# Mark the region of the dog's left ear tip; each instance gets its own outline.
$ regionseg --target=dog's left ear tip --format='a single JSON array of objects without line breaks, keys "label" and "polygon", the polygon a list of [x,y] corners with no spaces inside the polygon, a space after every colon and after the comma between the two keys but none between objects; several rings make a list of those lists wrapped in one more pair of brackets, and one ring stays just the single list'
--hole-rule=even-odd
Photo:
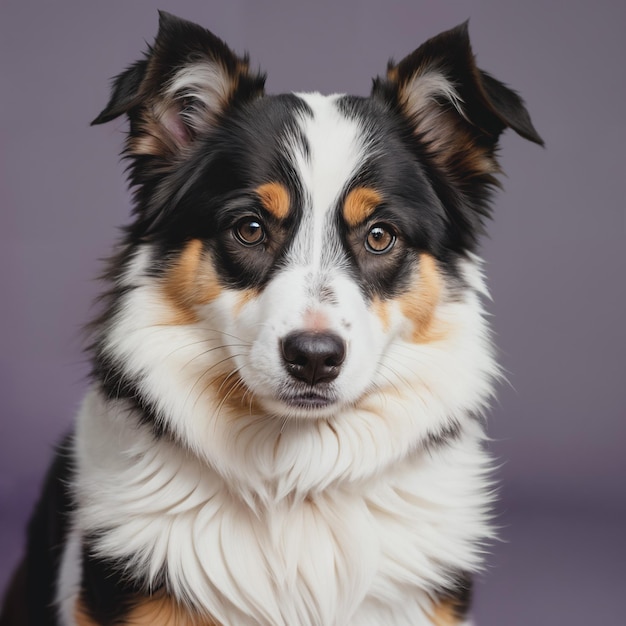
[{"label": "dog's left ear tip", "polygon": [[106,110],[104,110],[95,118],[91,121],[89,125],[92,126],[100,125],[109,121],[114,117],[108,114],[107,114]]}]

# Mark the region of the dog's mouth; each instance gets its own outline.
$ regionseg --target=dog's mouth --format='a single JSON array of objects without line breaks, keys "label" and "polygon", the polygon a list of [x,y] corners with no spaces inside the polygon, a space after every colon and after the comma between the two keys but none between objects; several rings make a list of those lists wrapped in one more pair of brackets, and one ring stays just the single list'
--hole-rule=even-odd
[{"label": "dog's mouth", "polygon": [[330,389],[291,389],[285,390],[278,396],[278,400],[289,408],[314,413],[318,411],[324,411],[336,405],[338,400],[337,394]]},{"label": "dog's mouth", "polygon": [[333,394],[314,391],[303,391],[303,392],[283,394],[280,399],[283,403],[293,408],[308,410],[318,410],[325,409],[336,403],[337,399]]}]

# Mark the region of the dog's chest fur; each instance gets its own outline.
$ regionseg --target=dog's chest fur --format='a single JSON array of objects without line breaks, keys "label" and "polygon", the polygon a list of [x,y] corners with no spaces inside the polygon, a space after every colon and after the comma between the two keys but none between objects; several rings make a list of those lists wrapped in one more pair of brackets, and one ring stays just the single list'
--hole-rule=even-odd
[{"label": "dog's chest fur", "polygon": [[216,474],[166,441],[158,444],[121,427],[122,420],[104,416],[105,405],[95,392],[87,399],[81,416],[78,493],[83,503],[76,518],[85,529],[106,528],[107,532],[92,547],[132,568],[153,585],[165,581],[171,593],[222,624],[253,625],[307,625],[427,624],[434,607],[430,597],[438,589],[453,585],[459,570],[475,568],[478,558],[476,543],[488,534],[483,490],[486,462],[477,428],[463,437],[463,441],[419,451],[391,470],[365,481],[347,482],[318,491],[273,502],[245,502]]}]

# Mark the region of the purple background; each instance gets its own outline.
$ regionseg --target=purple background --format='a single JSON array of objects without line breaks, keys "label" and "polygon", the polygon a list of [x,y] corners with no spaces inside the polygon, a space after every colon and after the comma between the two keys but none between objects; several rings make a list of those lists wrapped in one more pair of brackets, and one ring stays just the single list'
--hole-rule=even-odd
[{"label": "purple background", "polygon": [[622,595],[626,581],[626,418],[625,388],[626,256],[625,196],[626,4],[621,1],[552,0],[414,1],[353,0],[304,2],[251,0],[128,2],[2,0],[0,7],[0,325],[2,336],[0,356],[0,590],[21,550],[23,529],[53,445],[70,422],[86,385],[87,364],[81,350],[81,325],[90,317],[90,304],[99,287],[94,280],[130,208],[119,153],[124,122],[91,129],[87,125],[107,101],[109,79],[135,60],[157,31],[157,8],[164,8],[213,29],[238,51],[250,50],[253,62],[269,72],[269,91],[315,90],[367,94],[372,76],[383,72],[389,56],[400,59],[427,38],[470,17],[470,33],[480,66],[520,91],[547,146],[545,151],[507,132],[502,141],[505,192],[498,194],[490,238],[484,242],[497,341],[510,383],[502,385],[490,419],[491,446],[500,461],[502,542],[493,547],[488,569],[479,581],[476,609],[479,624],[500,626],[624,624]]}]

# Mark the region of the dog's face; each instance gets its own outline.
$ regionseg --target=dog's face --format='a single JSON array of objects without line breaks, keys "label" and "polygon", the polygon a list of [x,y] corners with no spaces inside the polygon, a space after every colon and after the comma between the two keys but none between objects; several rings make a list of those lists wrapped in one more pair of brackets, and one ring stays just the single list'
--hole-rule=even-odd
[{"label": "dog's face", "polygon": [[130,400],[157,432],[169,434],[229,473],[256,460],[255,472],[303,474],[315,464],[358,475],[364,453],[371,472],[431,439],[458,428],[461,421],[484,407],[495,371],[479,298],[483,286],[474,251],[498,168],[494,154],[499,133],[508,126],[532,141],[540,141],[518,96],[475,66],[464,26],[438,36],[375,80],[370,98],[314,94],[264,95],[262,78],[207,30],[162,13],[159,35],[146,57],[117,78],[111,101],[95,122],[100,124],[126,112],[131,122],[127,145],[137,214],[110,275],[114,283],[106,313],[97,326],[95,376],[110,397]]},{"label": "dog's face", "polygon": [[[390,122],[383,106],[364,99],[304,95],[259,98],[227,118],[219,133],[220,153],[207,146],[208,160],[195,171],[188,193],[189,216],[180,211],[172,218],[186,223],[185,243],[169,273],[170,297],[178,303],[193,300],[180,290],[194,282],[194,275],[181,280],[182,269],[202,267],[214,277],[210,284],[193,286],[200,300],[183,317],[195,315],[206,325],[212,320],[231,337],[233,359],[227,368],[262,407],[277,416],[318,418],[333,415],[386,382],[378,365],[391,338],[401,335],[408,342],[429,342],[439,331],[433,315],[443,284],[430,250],[437,246],[446,216],[423,171],[400,140],[401,126]],[[208,227],[209,237],[197,238],[199,219]],[[199,203],[213,180],[221,187]],[[226,182],[222,172],[230,172]]]}]

